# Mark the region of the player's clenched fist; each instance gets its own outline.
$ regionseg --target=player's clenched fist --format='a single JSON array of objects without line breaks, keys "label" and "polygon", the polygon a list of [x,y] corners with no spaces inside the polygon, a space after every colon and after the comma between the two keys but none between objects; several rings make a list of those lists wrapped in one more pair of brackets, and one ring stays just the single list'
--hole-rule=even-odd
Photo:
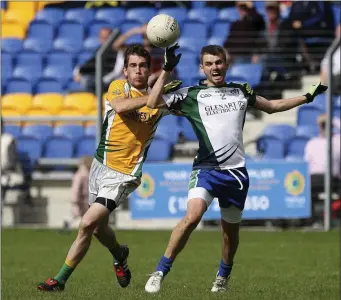
[{"label": "player's clenched fist", "polygon": [[309,92],[304,95],[307,99],[307,103],[309,103],[313,101],[316,96],[324,92],[328,89],[328,86],[320,84],[322,83],[320,81],[319,83],[312,85],[312,86],[309,91]]}]

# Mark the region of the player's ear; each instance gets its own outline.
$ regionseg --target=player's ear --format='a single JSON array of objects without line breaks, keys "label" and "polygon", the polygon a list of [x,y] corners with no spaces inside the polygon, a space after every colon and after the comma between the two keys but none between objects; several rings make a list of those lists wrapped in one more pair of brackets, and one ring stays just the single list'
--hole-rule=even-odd
[{"label": "player's ear", "polygon": [[204,71],[204,68],[202,64],[200,64],[200,70],[203,71]]},{"label": "player's ear", "polygon": [[124,66],[123,68],[123,72],[125,77],[127,77],[128,73],[127,74],[127,70]]}]

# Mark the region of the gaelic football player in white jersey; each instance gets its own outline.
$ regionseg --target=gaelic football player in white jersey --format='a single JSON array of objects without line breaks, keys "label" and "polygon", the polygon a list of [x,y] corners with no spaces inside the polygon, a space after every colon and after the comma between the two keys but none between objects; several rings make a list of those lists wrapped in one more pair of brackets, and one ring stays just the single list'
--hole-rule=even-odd
[{"label": "gaelic football player in white jersey", "polygon": [[[207,77],[199,85],[179,89],[167,95],[162,95],[163,87],[169,75],[167,68],[161,73],[148,98],[147,105],[151,108],[167,106],[178,111],[189,120],[199,141],[199,148],[193,164],[189,185],[187,213],[172,232],[165,254],[161,258],[155,270],[151,275],[145,287],[146,292],[155,293],[159,291],[164,278],[170,270],[175,259],[186,244],[189,237],[200,221],[203,215],[214,198],[218,198],[221,212],[221,224],[223,236],[222,256],[211,292],[226,291],[232,268],[234,259],[239,243],[239,227],[249,186],[249,179],[245,164],[245,157],[242,134],[247,106],[251,106],[269,114],[288,110],[312,101],[319,94],[324,92],[327,88],[319,83],[313,86],[307,94],[287,99],[282,99],[271,101],[255,94],[249,84],[226,83],[225,78],[228,67],[225,51],[221,46],[211,45],[202,48],[200,56],[200,67]],[[165,49],[165,66],[170,65],[180,57],[174,53],[178,46]]]}]

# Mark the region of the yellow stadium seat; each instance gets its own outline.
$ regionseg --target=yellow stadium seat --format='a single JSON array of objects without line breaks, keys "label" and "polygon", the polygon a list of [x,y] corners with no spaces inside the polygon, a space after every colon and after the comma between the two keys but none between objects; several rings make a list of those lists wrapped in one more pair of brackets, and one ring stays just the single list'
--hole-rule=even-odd
[{"label": "yellow stadium seat", "polygon": [[31,107],[32,103],[32,96],[31,94],[23,93],[16,93],[12,94],[8,94],[2,97],[2,106],[10,106],[17,110],[20,114],[25,114],[27,110]]},{"label": "yellow stadium seat", "polygon": [[[10,106],[5,105],[7,106],[2,105],[1,110],[1,115],[4,117],[20,117],[21,115],[16,109]],[[21,124],[21,122],[12,122],[6,121],[6,123],[16,124],[20,126]]]},{"label": "yellow stadium seat", "polygon": [[44,109],[48,111],[52,114],[58,114],[61,109],[63,105],[64,98],[63,95],[56,93],[46,93],[42,94],[38,94],[34,96],[33,101],[33,105]]},{"label": "yellow stadium seat", "polygon": [[33,16],[32,16],[25,11],[23,10],[20,11],[16,10],[7,10],[6,12],[3,20],[6,22],[8,22],[17,23],[22,25],[24,29],[26,29],[29,23]]},{"label": "yellow stadium seat", "polygon": [[64,104],[65,106],[74,108],[78,110],[82,113],[87,113],[96,106],[96,99],[94,95],[90,93],[82,92],[80,93],[72,93],[65,96],[64,100]]},{"label": "yellow stadium seat", "polygon": [[25,32],[24,28],[20,23],[10,22],[3,22],[1,27],[1,34],[2,34],[1,38],[14,38],[23,39],[25,36]]},{"label": "yellow stadium seat", "polygon": [[[49,111],[38,106],[34,106],[32,105],[31,107],[26,113],[27,116],[34,116],[41,117],[39,116],[51,117],[52,115]],[[36,120],[38,121],[28,121],[23,124],[25,126],[29,124],[48,124],[52,125],[52,121],[42,121]]]},{"label": "yellow stadium seat", "polygon": [[[96,117],[97,115],[97,110],[98,109],[94,108],[88,112],[86,116]],[[85,121],[84,124],[84,126],[89,126],[96,125],[96,121]]]},{"label": "yellow stadium seat", "polygon": [[[64,106],[59,112],[58,116],[67,116],[78,117],[82,117],[84,116],[82,112],[73,107],[66,107]],[[55,122],[55,125],[68,124],[83,124],[83,121],[75,121],[69,120],[71,121],[59,121]]]}]

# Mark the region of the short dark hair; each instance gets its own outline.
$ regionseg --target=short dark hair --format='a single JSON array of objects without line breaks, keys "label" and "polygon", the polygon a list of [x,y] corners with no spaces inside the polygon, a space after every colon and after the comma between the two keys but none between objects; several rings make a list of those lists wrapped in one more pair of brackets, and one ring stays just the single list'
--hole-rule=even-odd
[{"label": "short dark hair", "polygon": [[151,56],[150,54],[142,45],[138,44],[133,44],[126,49],[124,56],[124,67],[127,68],[130,55],[136,55],[145,58],[149,69],[151,65]]},{"label": "short dark hair", "polygon": [[226,52],[224,48],[218,45],[210,45],[206,46],[201,49],[200,58],[200,62],[203,63],[203,58],[204,54],[209,54],[213,55],[222,56],[225,62],[227,62]]}]

